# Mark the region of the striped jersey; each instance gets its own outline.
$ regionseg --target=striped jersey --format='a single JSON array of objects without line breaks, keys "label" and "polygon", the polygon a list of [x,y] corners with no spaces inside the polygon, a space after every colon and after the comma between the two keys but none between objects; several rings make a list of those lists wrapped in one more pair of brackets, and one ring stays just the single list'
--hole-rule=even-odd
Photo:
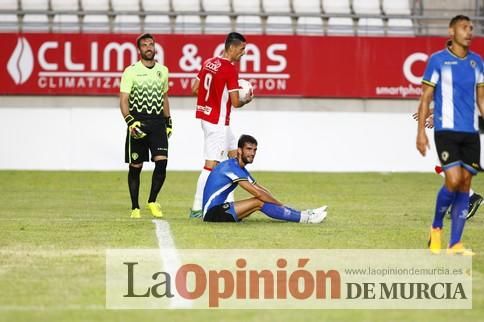
[{"label": "striped jersey", "polygon": [[157,63],[151,68],[146,67],[140,60],[138,62],[127,67],[123,73],[120,86],[120,92],[129,93],[129,112],[137,119],[144,119],[159,118],[163,117],[164,94],[168,91],[168,71],[167,67]]},{"label": "striped jersey", "polygon": [[197,102],[196,118],[204,120],[213,124],[229,125],[231,109],[232,106],[229,93],[239,89],[238,82],[238,73],[234,65],[227,59],[220,57],[214,57],[205,61],[202,68],[197,76],[199,83]]},{"label": "striped jersey", "polygon": [[234,159],[229,159],[222,162],[213,168],[208,178],[204,189],[203,198],[203,215],[205,216],[208,210],[215,206],[221,205],[226,201],[227,197],[237,186],[239,181],[248,181],[252,183],[256,182],[244,166],[244,168],[240,167],[237,159],[233,158]]},{"label": "striped jersey", "polygon": [[434,87],[434,121],[435,131],[441,131],[446,130],[460,132],[478,132],[477,86],[484,86],[483,66],[482,61],[480,56],[473,52],[469,51],[466,57],[462,58],[455,55],[448,48],[432,54],[427,64],[422,81],[423,83]]}]

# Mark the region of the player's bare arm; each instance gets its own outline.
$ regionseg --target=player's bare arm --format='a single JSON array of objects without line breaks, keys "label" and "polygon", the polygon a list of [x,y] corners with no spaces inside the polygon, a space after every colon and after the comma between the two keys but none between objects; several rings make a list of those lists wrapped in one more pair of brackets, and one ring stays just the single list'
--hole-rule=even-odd
[{"label": "player's bare arm", "polygon": [[123,116],[124,119],[129,113],[129,94],[124,92],[121,92],[120,95],[120,109]]},{"label": "player's bare arm", "polygon": [[240,187],[241,187],[256,198],[264,202],[272,203],[278,205],[283,205],[281,202],[274,198],[271,194],[260,188],[255,184],[253,184],[247,181],[242,181],[238,182],[238,183]]},{"label": "player's bare arm", "polygon": [[198,78],[197,77],[193,83],[191,90],[192,90],[192,94],[195,96],[199,95],[198,94],[199,84],[200,82]]},{"label": "player's bare arm", "polygon": [[[433,99],[434,87],[426,84],[423,84],[422,88],[423,92],[421,97],[418,110],[418,114],[428,116],[430,113],[430,105]],[[418,130],[416,144],[417,150],[424,156],[426,155],[426,151],[430,148],[429,141],[425,131],[426,118],[420,118],[419,116],[418,123]]]},{"label": "player's bare arm", "polygon": [[230,93],[230,97],[232,105],[233,106],[237,108],[239,108],[251,102],[253,98],[253,94],[252,96],[248,96],[247,100],[244,102],[241,101],[243,100],[240,100],[239,92],[237,91],[233,91],[231,92]]},{"label": "player's bare arm", "polygon": [[481,117],[484,117],[484,85],[482,85],[477,87],[477,101]]},{"label": "player's bare arm", "polygon": [[163,116],[166,117],[170,117],[171,115],[170,109],[170,105],[168,95],[168,93],[166,93],[164,94],[163,105]]}]

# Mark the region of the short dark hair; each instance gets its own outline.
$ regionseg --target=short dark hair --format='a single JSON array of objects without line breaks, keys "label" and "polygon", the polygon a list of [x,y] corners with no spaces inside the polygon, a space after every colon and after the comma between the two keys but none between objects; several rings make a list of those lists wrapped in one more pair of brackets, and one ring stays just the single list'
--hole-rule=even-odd
[{"label": "short dark hair", "polygon": [[238,45],[242,43],[242,42],[246,42],[246,40],[242,34],[236,32],[232,32],[228,34],[226,39],[225,42],[225,50],[227,50],[229,49],[231,45]]},{"label": "short dark hair", "polygon": [[136,41],[138,49],[140,48],[141,44],[141,40],[144,39],[152,39],[154,42],[154,36],[153,38],[152,34],[148,33],[145,33],[141,34],[141,35],[137,37]]},{"label": "short dark hair", "polygon": [[468,16],[462,15],[457,15],[451,19],[449,23],[449,27],[453,27],[456,23],[463,20],[468,21],[470,22],[471,20]]},{"label": "short dark hair", "polygon": [[250,135],[245,134],[241,135],[238,141],[238,148],[243,148],[247,142],[249,144],[253,144],[257,145],[258,144],[256,139],[252,136]]}]

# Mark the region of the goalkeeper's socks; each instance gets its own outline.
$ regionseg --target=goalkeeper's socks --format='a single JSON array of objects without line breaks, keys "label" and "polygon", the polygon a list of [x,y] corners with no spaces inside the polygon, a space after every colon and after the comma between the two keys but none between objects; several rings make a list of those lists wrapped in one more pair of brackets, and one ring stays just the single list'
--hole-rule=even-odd
[{"label": "goalkeeper's socks", "polygon": [[212,169],[207,167],[204,167],[201,172],[198,179],[197,184],[197,189],[195,194],[194,201],[192,208],[192,211],[197,211],[202,209],[203,192],[209,175],[210,174]]},{"label": "goalkeeper's socks", "polygon": [[454,201],[456,197],[456,192],[452,192],[448,190],[444,185],[440,190],[437,195],[436,206],[434,218],[432,226],[434,228],[443,228],[443,219],[447,210]]},{"label": "goalkeeper's socks", "polygon": [[155,167],[153,171],[152,177],[152,181],[149,199],[148,198],[148,203],[155,202],[159,192],[161,189],[164,183],[166,176],[166,169],[168,160],[164,159],[165,160],[161,160],[155,161]]},{"label": "goalkeeper's socks", "polygon": [[128,178],[128,184],[132,205],[132,209],[139,209],[139,200],[138,202],[139,195],[140,179],[140,175],[142,168],[143,167],[134,167],[130,165],[129,167]]},{"label": "goalkeeper's socks", "polygon": [[451,227],[451,233],[450,238],[449,247],[451,247],[459,242],[460,242],[462,236],[465,223],[468,211],[469,203],[469,196],[468,192],[457,192],[454,202],[452,206],[451,216],[452,220]]},{"label": "goalkeeper's socks", "polygon": [[285,206],[281,206],[271,203],[264,203],[264,204],[260,210],[262,212],[268,216],[272,218],[287,221],[295,222],[299,222],[301,218],[301,212],[290,208]]}]

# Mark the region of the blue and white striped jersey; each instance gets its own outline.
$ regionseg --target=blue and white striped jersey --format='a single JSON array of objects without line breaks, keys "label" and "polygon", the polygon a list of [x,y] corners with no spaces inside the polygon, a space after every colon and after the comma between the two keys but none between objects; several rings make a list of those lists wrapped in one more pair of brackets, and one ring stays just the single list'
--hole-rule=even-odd
[{"label": "blue and white striped jersey", "polygon": [[480,56],[473,52],[469,51],[467,56],[463,58],[456,56],[447,48],[433,54],[428,61],[422,82],[435,88],[434,93],[434,121],[435,131],[440,131],[447,130],[461,132],[478,132],[477,86],[484,86],[483,64]]}]

